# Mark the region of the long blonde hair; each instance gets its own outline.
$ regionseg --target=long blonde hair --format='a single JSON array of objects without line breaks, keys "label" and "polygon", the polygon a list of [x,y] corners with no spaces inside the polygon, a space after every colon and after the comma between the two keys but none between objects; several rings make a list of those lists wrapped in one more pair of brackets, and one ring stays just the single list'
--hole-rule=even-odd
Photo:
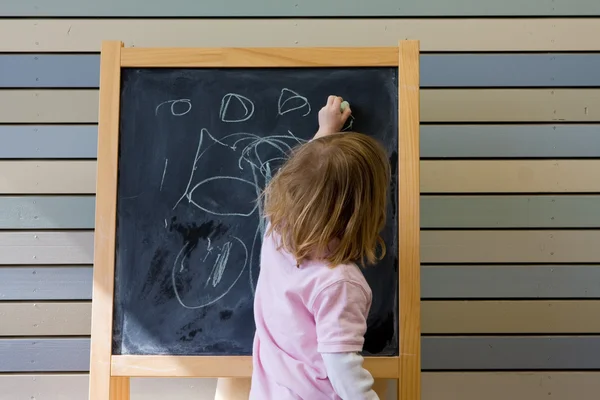
[{"label": "long blonde hair", "polygon": [[284,248],[296,259],[298,264],[315,256],[325,261],[331,266],[355,262],[362,265],[373,264],[385,255],[385,245],[380,235],[385,223],[387,190],[390,178],[390,166],[385,150],[377,140],[360,133],[348,132],[321,137],[296,148],[288,160],[275,175],[264,191],[264,216],[271,221],[268,235],[274,231],[281,237],[279,248]]}]

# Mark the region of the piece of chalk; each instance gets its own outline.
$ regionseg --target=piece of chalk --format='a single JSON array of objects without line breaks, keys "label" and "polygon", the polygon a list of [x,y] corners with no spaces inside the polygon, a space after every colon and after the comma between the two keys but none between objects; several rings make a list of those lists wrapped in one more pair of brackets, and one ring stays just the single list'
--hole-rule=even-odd
[{"label": "piece of chalk", "polygon": [[349,103],[347,101],[343,101],[341,104],[341,112],[343,112],[348,106],[349,108]]}]

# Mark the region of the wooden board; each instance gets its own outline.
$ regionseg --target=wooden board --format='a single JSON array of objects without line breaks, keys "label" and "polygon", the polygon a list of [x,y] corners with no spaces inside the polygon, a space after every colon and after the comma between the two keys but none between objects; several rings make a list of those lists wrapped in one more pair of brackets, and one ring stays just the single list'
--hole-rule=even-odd
[{"label": "wooden board", "polygon": [[566,121],[600,121],[600,90],[596,89],[492,89],[486,90],[464,89],[453,89],[439,90],[427,89],[422,91],[422,122],[535,122]]},{"label": "wooden board", "polygon": [[94,229],[95,196],[0,196],[0,229]]},{"label": "wooden board", "polygon": [[596,245],[600,240],[600,230],[566,230],[496,231],[456,231],[449,230],[445,231],[421,231],[422,244],[421,253],[423,263],[575,263],[593,263],[600,259],[600,247]]},{"label": "wooden board", "polygon": [[595,195],[559,195],[555,196],[547,195],[483,195],[479,196],[467,195],[450,195],[446,196],[430,195],[421,196],[421,227],[426,229],[445,228],[552,228],[556,229],[569,228],[595,228],[600,227],[600,197]]},{"label": "wooden board", "polygon": [[[513,122],[600,121],[600,89],[422,89],[421,94],[421,121],[434,123],[449,122]],[[0,89],[0,121],[6,123],[97,123],[98,101],[98,90],[47,90],[43,91]]]},{"label": "wooden board", "polygon": [[91,264],[93,257],[93,242],[94,234],[90,231],[57,231],[53,232],[47,231],[38,232],[26,231],[15,232],[5,231],[0,231],[0,264],[7,265],[24,264]]},{"label": "wooden board", "polygon": [[[463,230],[426,230],[421,232],[421,262],[426,263],[566,263],[595,263],[600,257],[600,248],[594,244],[600,242],[600,230],[477,230],[473,231]],[[7,265],[14,264],[91,264],[93,252],[93,231],[65,231],[43,232],[28,231],[26,232],[0,232],[0,263]]]},{"label": "wooden board", "polygon": [[[595,195],[459,195],[422,195],[420,201],[421,229],[454,228],[593,228],[600,226],[600,196]],[[94,224],[95,196],[0,196],[0,229],[94,229]]]},{"label": "wooden board", "polygon": [[507,299],[511,298],[522,299],[577,299],[600,299],[600,265],[424,265],[422,269],[422,299]]},{"label": "wooden board", "polygon": [[[422,374],[423,400],[548,400],[549,394],[552,400],[573,400],[573,396],[577,395],[577,400],[595,400],[600,387],[600,373],[596,372],[426,372]],[[81,400],[87,396],[88,384],[88,374],[42,374],[38,375],[0,375],[0,391],[11,395],[11,400],[29,400],[33,397],[42,400]],[[184,378],[163,379],[159,378],[132,378],[131,383],[132,400],[162,400],[173,396],[179,400],[213,400],[216,383],[216,379]]]},{"label": "wooden board", "polygon": [[[600,54],[573,54],[553,53],[551,54],[423,54],[420,58],[421,88],[438,87],[442,88],[463,87],[587,87],[600,86]],[[0,56],[0,88],[97,88],[99,84],[99,56],[94,54],[73,55],[33,54],[35,55],[5,54]]]},{"label": "wooden board", "polygon": [[89,335],[91,322],[91,302],[67,303],[49,303],[45,302],[37,303],[11,303],[0,303],[0,312],[3,322],[0,326],[0,336],[68,336]]},{"label": "wooden board", "polygon": [[55,17],[74,16],[83,17],[216,17],[320,17],[324,16],[345,17],[378,16],[535,16],[589,15],[594,16],[600,14],[600,4],[590,0],[557,0],[550,3],[543,0],[530,0],[524,4],[516,0],[507,0],[500,2],[489,0],[454,0],[451,5],[442,0],[424,0],[413,2],[406,0],[399,2],[384,0],[376,0],[369,3],[369,7],[364,7],[364,3],[357,0],[350,1],[339,7],[332,3],[324,3],[317,0],[307,0],[300,2],[289,0],[281,0],[274,3],[267,0],[255,0],[252,4],[240,3],[235,7],[217,0],[207,0],[200,2],[192,0],[173,0],[167,4],[163,3],[151,3],[141,8],[137,2],[133,0],[97,4],[72,0],[55,0],[51,7],[41,0],[6,0],[7,3],[0,12],[0,16]]},{"label": "wooden board", "polygon": [[421,193],[483,193],[487,192],[496,193],[502,192],[513,193],[557,193],[576,192],[587,193],[600,192],[600,180],[596,179],[600,171],[600,160],[502,160],[468,161],[450,160],[446,161],[422,161]]},{"label": "wooden board", "polygon": [[600,332],[600,319],[593,317],[600,314],[600,301],[541,301],[426,301],[422,303],[422,334],[579,334]]},{"label": "wooden board", "polygon": [[[92,266],[57,266],[53,267],[41,266],[23,266],[21,267],[0,267],[0,300],[4,301],[25,300],[91,300],[92,294]],[[67,259],[67,253],[63,258]]]},{"label": "wooden board", "polygon": [[575,124],[505,125],[455,125],[421,125],[421,158],[428,158],[587,158],[600,158],[600,134],[599,125],[593,124]]},{"label": "wooden board", "polygon": [[[566,301],[531,300],[529,301],[422,301],[422,334],[586,334],[600,332],[600,319],[593,317],[600,312],[600,300]],[[65,302],[51,303],[11,302],[0,304],[0,314],[5,321],[0,327],[0,336],[71,336],[90,335],[91,319],[91,302]]]},{"label": "wooden board", "polygon": [[72,161],[0,161],[0,174],[3,178],[0,182],[0,194],[30,194],[55,193],[84,194],[95,193],[96,189],[95,179],[96,175],[96,161]]},{"label": "wooden board", "polygon": [[0,22],[0,52],[98,52],[102,40],[123,40],[127,47],[244,47],[269,46],[278,47],[309,46],[397,46],[399,39],[420,39],[421,51],[598,51],[597,38],[600,34],[600,20],[595,18],[576,18],[462,19],[458,18],[444,19],[334,19],[322,18],[316,19],[90,19],[5,19]]},{"label": "wooden board", "polygon": [[38,55],[0,55],[0,88],[54,88],[75,87],[79,88],[92,87],[97,88],[99,84],[99,56],[94,54],[76,55]]},{"label": "wooden board", "polygon": [[[463,158],[600,158],[600,141],[599,124],[577,124],[503,125],[451,125],[424,125],[420,126],[421,136],[421,157],[438,159]],[[0,129],[0,141],[4,144],[0,149],[0,158],[79,158],[95,158],[97,154],[97,125],[2,125]],[[71,145],[64,146],[65,141]]]},{"label": "wooden board", "polygon": [[88,158],[97,158],[97,125],[0,125],[0,141],[2,145],[0,149],[0,158],[22,159],[60,158],[64,159],[73,158],[83,159]]},{"label": "wooden board", "polygon": [[0,122],[5,123],[62,123],[66,122],[79,123],[88,123],[97,122],[98,106],[98,90],[24,90],[6,89],[0,91]]},{"label": "wooden board", "polygon": [[[421,193],[565,193],[569,192],[590,193],[600,193],[600,182],[596,177],[600,172],[600,160],[475,160],[471,161],[457,160],[423,160],[421,164]],[[96,188],[95,181],[96,161],[22,161],[0,161],[0,176],[10,176],[10,180],[0,181],[0,193],[11,194],[21,194],[30,193],[35,194],[50,193],[89,194],[94,193]]]},{"label": "wooden board", "polygon": [[[600,360],[597,356],[597,350],[600,345],[600,336],[593,335],[577,336],[531,336],[426,336],[422,338],[423,370],[545,370],[596,370],[600,368]],[[0,372],[86,372],[89,367],[89,339],[79,338],[65,338],[63,339],[0,339]],[[193,374],[193,370],[187,370],[187,374]],[[153,374],[150,370],[145,374]]]}]

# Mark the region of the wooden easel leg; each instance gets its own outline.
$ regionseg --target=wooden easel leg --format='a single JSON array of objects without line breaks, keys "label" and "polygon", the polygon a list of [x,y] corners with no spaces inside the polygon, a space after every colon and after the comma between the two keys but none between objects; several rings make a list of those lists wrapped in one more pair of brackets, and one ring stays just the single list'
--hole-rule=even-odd
[{"label": "wooden easel leg", "polygon": [[381,400],[385,400],[387,399],[388,387],[388,380],[386,379],[376,379],[374,380],[373,389]]},{"label": "wooden easel leg", "polygon": [[130,377],[111,377],[110,386],[110,400],[130,400]]}]

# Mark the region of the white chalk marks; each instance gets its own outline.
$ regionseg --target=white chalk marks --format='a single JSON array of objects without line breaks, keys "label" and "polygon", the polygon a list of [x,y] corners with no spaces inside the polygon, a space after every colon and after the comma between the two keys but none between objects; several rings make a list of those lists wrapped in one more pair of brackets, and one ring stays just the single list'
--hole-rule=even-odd
[{"label": "white chalk marks", "polygon": [[254,114],[254,103],[248,98],[242,95],[233,93],[227,93],[222,99],[219,114],[222,122],[243,122],[249,120]]},{"label": "white chalk marks", "polygon": [[155,111],[155,115],[159,115],[157,114],[162,105],[170,104],[170,111],[173,116],[182,116],[187,114],[191,111],[192,107],[191,100],[189,99],[179,99],[175,100],[169,100],[161,103],[156,107]]},{"label": "white chalk marks", "polygon": [[[252,295],[255,291],[255,279],[259,268],[258,251],[266,228],[260,195],[278,169],[287,159],[294,146],[306,143],[290,131],[266,135],[240,131],[221,136],[210,132],[205,128],[201,128],[198,133],[197,145],[193,160],[189,164],[191,168],[186,186],[173,208],[190,206],[206,214],[220,219],[233,229],[227,238],[222,238],[216,233],[205,239],[205,246],[197,242],[191,244],[188,237],[176,257],[172,269],[172,283],[176,298],[182,307],[189,309],[202,308],[215,303],[228,294],[246,271]],[[253,118],[257,110],[254,103],[250,98],[238,93],[227,93],[222,97],[219,110],[219,121],[230,124],[244,122]],[[296,111],[296,115],[304,117],[311,113],[311,106],[307,98],[288,88],[282,88],[277,103],[277,116],[282,116]],[[174,116],[183,116],[190,112],[192,105],[190,98],[165,101],[156,107],[156,115],[163,108],[170,106],[170,113]],[[160,187],[162,191],[168,162],[166,158]],[[255,227],[248,231],[248,224]],[[239,219],[251,219],[243,222]]]},{"label": "white chalk marks", "polygon": [[[212,245],[209,238],[205,253],[194,256],[194,249],[187,241],[176,256],[172,269],[171,276],[172,285],[175,295],[181,306],[187,309],[197,309],[209,306],[227,295],[242,276],[248,263],[248,250],[244,242],[235,236],[230,236],[226,242],[221,245]],[[223,280],[231,253],[233,248],[239,248],[242,254],[243,262],[233,264],[233,268],[240,268],[236,275],[235,271],[229,284],[214,291]],[[188,287],[185,294],[181,293],[187,275],[195,275],[199,272],[210,271],[203,287],[196,285]],[[212,262],[212,266],[210,269],[206,267]],[[193,263],[189,260],[194,257]]]},{"label": "white chalk marks", "polygon": [[311,111],[311,107],[306,97],[302,96],[296,92],[292,90],[284,87],[281,91],[280,96],[278,102],[278,114],[283,115],[293,111],[298,110],[306,109],[305,115],[304,113],[303,116],[307,116]]}]

